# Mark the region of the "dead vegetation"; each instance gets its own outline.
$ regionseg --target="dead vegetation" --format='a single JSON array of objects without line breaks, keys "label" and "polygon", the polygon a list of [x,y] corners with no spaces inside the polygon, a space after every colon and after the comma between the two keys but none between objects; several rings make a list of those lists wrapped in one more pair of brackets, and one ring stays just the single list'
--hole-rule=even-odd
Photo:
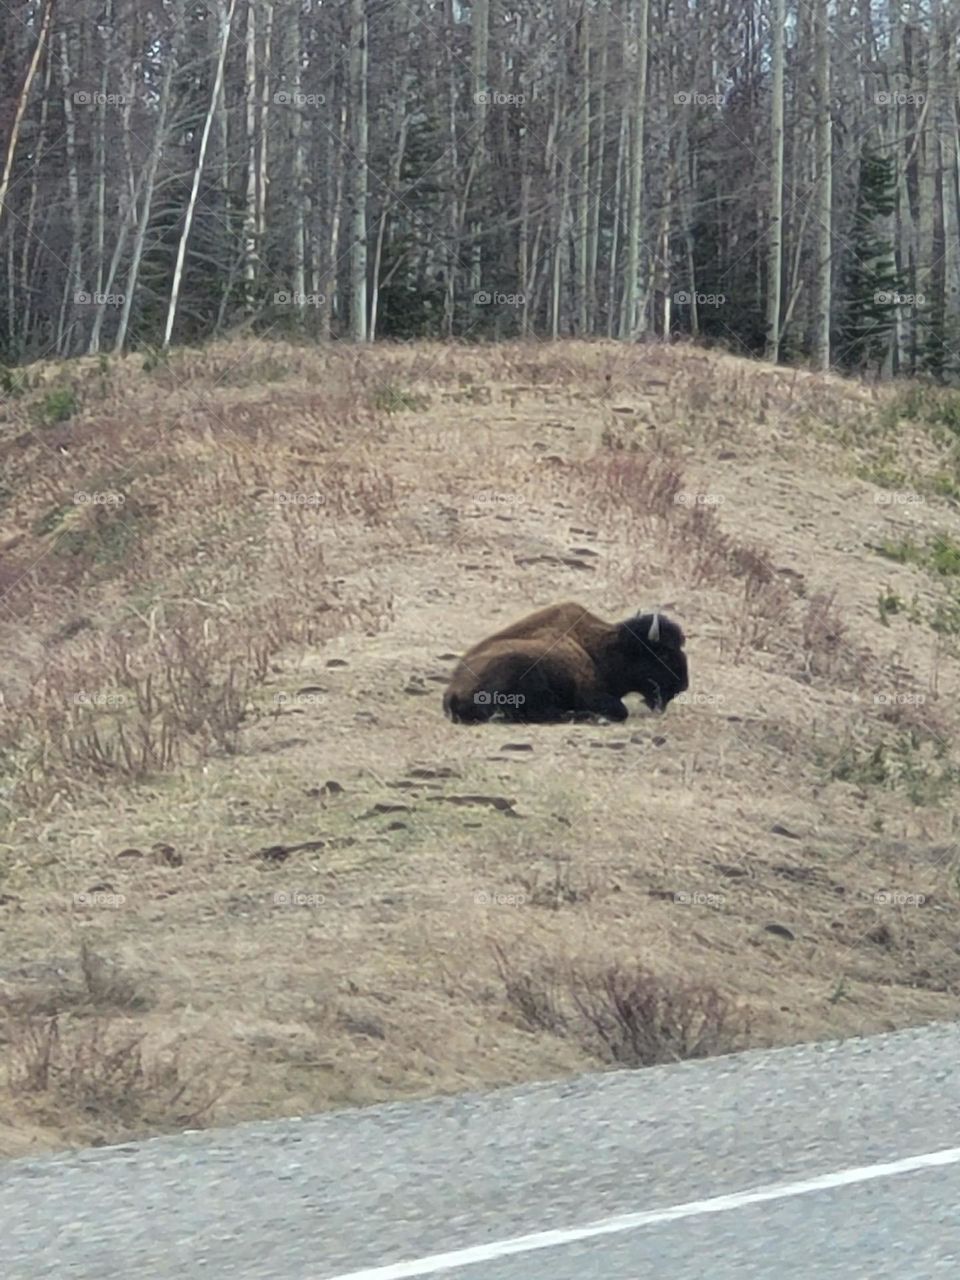
[{"label": "dead vegetation", "polygon": [[[744,362],[693,348],[588,343],[316,348],[239,339],[202,349],[34,369],[5,401],[0,429],[0,628],[5,654],[0,703],[0,1151],[13,1152],[618,1065],[639,1065],[956,1016],[960,825],[955,815],[959,516],[951,493],[953,408],[944,400]],[[541,604],[575,598],[603,616],[661,606],[687,631],[692,687],[662,721],[635,710],[625,725],[459,728],[443,721],[439,699],[453,663],[469,642]],[[878,501],[906,479],[921,502]]]},{"label": "dead vegetation", "polygon": [[495,947],[495,960],[508,1004],[526,1028],[574,1038],[588,1054],[617,1065],[637,1068],[733,1052],[750,1044],[750,1012],[710,983],[665,978],[640,965],[571,966],[564,970],[547,961],[521,969],[500,947]]}]

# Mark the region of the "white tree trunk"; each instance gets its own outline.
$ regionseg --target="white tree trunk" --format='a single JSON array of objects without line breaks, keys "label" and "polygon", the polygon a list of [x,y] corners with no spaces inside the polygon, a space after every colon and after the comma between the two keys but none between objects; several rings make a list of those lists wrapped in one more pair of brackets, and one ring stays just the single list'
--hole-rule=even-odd
[{"label": "white tree trunk", "polygon": [[351,308],[350,335],[355,342],[367,341],[367,216],[366,211],[368,180],[367,59],[367,27],[366,0],[350,0],[350,51],[349,55],[351,147],[350,167],[351,179],[351,235],[350,258]]},{"label": "white tree trunk", "polygon": [[646,112],[646,88],[648,57],[648,0],[635,0],[630,31],[631,68],[634,93],[630,134],[628,174],[629,191],[625,288],[620,334],[621,339],[635,340],[642,334],[645,320],[645,296],[640,284],[640,249],[644,211],[643,201],[644,143]]},{"label": "white tree trunk", "polygon": [[230,0],[230,5],[223,28],[220,50],[213,89],[205,122],[183,229],[180,238],[162,346],[165,350],[169,346],[175,321],[178,304],[187,244],[191,228],[212,125],[223,78],[224,66],[236,4],[236,0]]},{"label": "white tree trunk", "polygon": [[781,283],[783,243],[784,91],[784,46],[785,0],[772,0],[771,25],[772,56],[771,145],[770,194],[768,216],[768,234],[766,320],[766,358],[775,364],[779,361],[780,341]]},{"label": "white tree trunk", "polygon": [[815,28],[816,168],[817,243],[814,349],[815,367],[825,371],[829,369],[831,356],[830,345],[832,275],[832,138],[829,27],[829,0],[817,0],[814,15]]}]

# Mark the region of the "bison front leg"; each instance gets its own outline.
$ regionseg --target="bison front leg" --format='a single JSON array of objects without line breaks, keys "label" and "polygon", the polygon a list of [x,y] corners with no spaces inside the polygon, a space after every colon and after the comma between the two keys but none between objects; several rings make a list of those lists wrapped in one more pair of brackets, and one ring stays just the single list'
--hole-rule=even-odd
[{"label": "bison front leg", "polygon": [[627,719],[629,713],[627,708],[621,699],[605,694],[599,694],[584,702],[583,710],[592,715],[602,716],[613,721],[621,722]]},{"label": "bison front leg", "polygon": [[601,716],[613,721],[625,721],[630,713],[621,699],[609,693],[599,679],[594,678],[587,682],[582,681],[577,691],[575,709],[578,715]]}]

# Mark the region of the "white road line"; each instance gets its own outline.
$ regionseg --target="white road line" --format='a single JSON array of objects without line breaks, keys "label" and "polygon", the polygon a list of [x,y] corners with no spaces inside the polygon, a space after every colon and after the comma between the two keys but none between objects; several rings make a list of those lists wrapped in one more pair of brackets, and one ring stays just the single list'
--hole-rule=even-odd
[{"label": "white road line", "polygon": [[620,1233],[703,1214],[724,1212],[750,1205],[952,1164],[960,1163],[960,1146],[887,1163],[847,1169],[796,1182],[775,1185],[681,1204],[661,1209],[607,1218],[579,1227],[541,1232],[452,1251],[409,1261],[378,1266],[335,1276],[329,1280],[407,1280],[518,1254],[560,1246],[595,1237]]}]

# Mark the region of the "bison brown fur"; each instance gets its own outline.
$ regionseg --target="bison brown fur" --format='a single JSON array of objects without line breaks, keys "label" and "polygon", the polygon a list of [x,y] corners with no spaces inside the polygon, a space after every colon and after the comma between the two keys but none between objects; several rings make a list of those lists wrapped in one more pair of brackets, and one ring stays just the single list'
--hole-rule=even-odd
[{"label": "bison brown fur", "polygon": [[657,613],[640,614],[618,623],[607,623],[573,602],[543,608],[478,643],[464,655],[454,672],[443,699],[445,714],[455,722],[483,722],[499,712],[507,719],[525,722],[547,722],[574,716],[599,715],[618,722],[627,718],[628,711],[622,700],[626,693],[638,692],[653,712],[662,712],[673,698],[689,687],[684,633],[678,624]]}]

